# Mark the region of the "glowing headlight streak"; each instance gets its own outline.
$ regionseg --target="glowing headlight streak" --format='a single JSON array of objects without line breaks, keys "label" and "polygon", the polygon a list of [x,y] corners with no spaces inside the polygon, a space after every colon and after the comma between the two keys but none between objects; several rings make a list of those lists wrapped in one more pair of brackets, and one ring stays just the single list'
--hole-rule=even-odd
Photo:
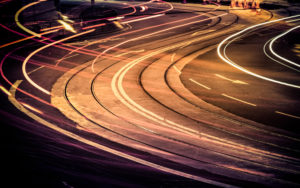
[{"label": "glowing headlight streak", "polygon": [[[16,48],[12,51],[6,54],[2,60],[1,59],[0,68],[0,72],[2,77],[7,83],[13,87],[14,87],[12,82],[6,77],[3,71],[3,65],[6,59],[13,53],[17,50],[21,48],[22,47],[17,47],[19,48]],[[31,93],[26,92],[26,91],[19,88],[16,88],[17,90],[26,95],[40,102],[49,106],[53,106],[53,105],[42,99],[36,96],[31,94]]]},{"label": "glowing headlight streak", "polygon": [[75,33],[76,33],[75,29],[68,23],[62,20],[58,20],[58,24],[59,23],[63,26],[65,30]]},{"label": "glowing headlight streak", "polygon": [[33,119],[45,126],[62,134],[86,144],[96,148],[112,154],[117,156],[137,163],[143,165],[162,171],[168,173],[176,175],[190,179],[218,186],[231,188],[235,188],[235,186],[230,185],[212,180],[194,175],[180,171],[170,168],[154,163],[148,161],[128,154],[122,152],[105,146],[87,139],[75,134],[74,133],[67,130],[61,128],[56,125],[45,120],[24,108],[15,98],[15,94],[16,90],[17,87],[20,82],[16,82],[13,86],[10,91],[13,95],[9,96],[9,100],[15,107],[28,116]]},{"label": "glowing headlight streak", "polygon": [[127,21],[123,21],[122,24],[126,24],[136,22],[150,19],[162,16],[166,15],[164,14],[156,14],[158,15],[154,15],[140,18],[136,19],[132,19]]},{"label": "glowing headlight streak", "polygon": [[272,79],[264,76],[259,75],[248,70],[238,65],[231,60],[226,56],[226,48],[228,44],[225,47],[223,51],[224,56],[223,54],[222,56],[221,49],[224,44],[229,42],[229,44],[235,40],[234,37],[237,37],[242,34],[252,29],[272,23],[273,23],[289,19],[299,17],[300,15],[294,15],[296,16],[292,16],[274,20],[254,25],[244,29],[234,34],[229,36],[219,43],[217,50],[218,55],[223,61],[232,66],[248,74],[261,79],[275,83],[291,87],[296,88],[300,88],[300,86],[298,85],[291,84]]},{"label": "glowing headlight streak", "polygon": [[36,88],[43,92],[44,93],[48,95],[50,95],[50,92],[37,84],[29,77],[26,71],[26,67],[27,63],[31,57],[35,55],[37,53],[49,47],[54,45],[65,41],[76,37],[90,33],[94,31],[96,29],[92,29],[84,32],[73,35],[57,41],[46,45],[34,51],[26,57],[26,58],[23,63],[22,68],[23,74],[27,81]]},{"label": "glowing headlight streak", "polygon": [[[98,59],[99,58],[109,51],[115,48],[125,44],[129,42],[135,41],[140,39],[154,35],[177,28],[185,26],[196,23],[198,23],[209,20],[215,18],[224,16],[228,14],[229,13],[224,13],[219,15],[207,18],[200,20],[195,21],[171,27],[170,27],[166,29],[161,30],[154,32],[138,37],[134,38],[124,41],[123,42],[109,48],[108,48],[101,53],[93,60],[91,68],[93,73],[95,71],[94,69],[94,65]],[[179,21],[174,21],[176,22],[181,21],[183,20],[177,20]],[[189,17],[188,19],[190,19]],[[164,25],[163,23],[162,25]],[[155,27],[157,27],[156,25]]]},{"label": "glowing headlight streak", "polygon": [[[73,46],[66,44],[61,43],[63,44],[59,45],[52,45],[58,48],[63,49],[69,51],[73,50],[74,49],[75,49],[80,53],[87,55],[95,56],[99,53],[97,52],[92,50],[84,49],[78,49],[78,47]],[[52,42],[54,42],[56,41],[49,38],[41,37],[45,39],[41,40],[35,39],[35,37],[31,36],[32,38],[32,40],[45,44],[50,44],[44,41],[47,40]],[[0,23],[0,26],[9,31],[24,37],[28,37],[28,36],[11,29],[5,26]]]},{"label": "glowing headlight streak", "polygon": [[43,114],[43,112],[35,108],[28,104],[22,102],[18,102],[27,108],[37,113],[42,114]]},{"label": "glowing headlight streak", "polygon": [[300,70],[297,69],[286,64],[275,59],[268,54],[266,49],[269,43],[272,39],[271,39],[267,41],[264,45],[263,49],[264,53],[267,57],[273,61],[278,63],[286,67],[288,67],[288,68],[293,70],[297,72],[300,72]]},{"label": "glowing headlight streak", "polygon": [[269,44],[269,48],[272,54],[278,58],[284,61],[297,67],[300,67],[300,65],[296,63],[281,56],[276,53],[273,49],[273,45],[275,41],[291,32],[292,31],[297,29],[300,28],[300,24],[299,26],[294,27],[283,33],[273,38]]},{"label": "glowing headlight streak", "polygon": [[0,84],[0,88],[6,95],[11,96],[11,93],[5,88],[1,85]]},{"label": "glowing headlight streak", "polygon": [[[28,37],[27,37],[14,41],[1,45],[0,48],[3,48],[11,45],[16,44],[20,42],[28,40],[33,38],[37,36],[30,36]],[[42,33],[40,33],[41,36],[44,35],[56,32],[59,30],[51,30],[53,31],[49,31]]]},{"label": "glowing headlight streak", "polygon": [[19,27],[26,32],[30,34],[39,38],[41,37],[41,35],[28,29],[21,24],[19,20],[19,16],[21,12],[29,7],[33,6],[40,3],[40,2],[47,1],[45,0],[39,0],[39,1],[31,3],[23,7],[16,12],[15,17],[15,21],[18,26]]},{"label": "glowing headlight streak", "polygon": [[146,6],[140,6],[141,9],[140,12],[143,12],[147,10],[149,8]]}]

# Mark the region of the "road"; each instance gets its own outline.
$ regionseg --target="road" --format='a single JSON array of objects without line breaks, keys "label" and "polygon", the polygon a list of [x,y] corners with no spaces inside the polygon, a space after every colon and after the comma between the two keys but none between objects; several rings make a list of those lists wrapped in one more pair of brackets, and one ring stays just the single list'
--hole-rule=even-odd
[{"label": "road", "polygon": [[299,16],[298,6],[284,7],[276,6],[275,10],[263,10],[258,14],[251,10],[235,8],[231,9],[226,5],[219,5],[212,2],[208,5],[171,3],[162,1],[138,1],[96,2],[92,7],[89,1],[62,1],[58,11],[52,1],[1,1],[1,35],[3,39],[0,44],[1,66],[1,122],[3,126],[1,148],[3,152],[7,182],[13,186],[20,184],[36,187],[40,186],[53,187],[141,187],[242,187],[264,186],[269,187],[299,187],[299,127],[300,118],[299,103]]}]

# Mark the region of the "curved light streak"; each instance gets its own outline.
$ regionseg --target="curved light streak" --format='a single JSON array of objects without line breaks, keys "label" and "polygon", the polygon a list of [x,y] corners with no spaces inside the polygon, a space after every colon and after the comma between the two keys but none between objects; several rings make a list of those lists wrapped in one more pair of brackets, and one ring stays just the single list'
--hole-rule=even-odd
[{"label": "curved light streak", "polygon": [[10,92],[13,95],[9,96],[9,100],[15,107],[28,116],[33,119],[45,126],[62,134],[74,139],[91,146],[104,151],[125,159],[153,168],[161,171],[176,175],[190,179],[206,183],[213,185],[224,187],[236,187],[231,185],[230,185],[205,178],[194,175],[180,171],[160,165],[131,155],[125,153],[108,147],[92,141],[71,132],[67,130],[61,128],[56,125],[45,120],[40,117],[29,111],[23,106],[15,99],[15,95],[16,89],[21,82],[19,79],[11,88]]},{"label": "curved light streak", "polygon": [[294,15],[296,16],[292,16],[279,19],[266,22],[265,22],[251,26],[240,31],[234,34],[229,36],[219,43],[217,50],[218,55],[223,61],[232,66],[248,74],[264,80],[279,84],[295,88],[300,88],[300,85],[296,85],[272,79],[252,72],[238,65],[231,60],[227,57],[223,57],[226,56],[226,51],[225,53],[226,47],[223,51],[224,56],[222,55],[221,50],[222,47],[225,43],[234,41],[235,40],[234,37],[236,37],[241,34],[246,32],[252,29],[262,26],[272,23],[276,22],[293,18],[299,17],[300,15]]},{"label": "curved light streak", "polygon": [[31,3],[23,7],[16,12],[15,17],[15,21],[18,26],[23,30],[28,33],[39,38],[41,37],[41,35],[28,29],[20,23],[19,18],[19,16],[21,12],[29,7],[33,6],[40,3],[40,2],[47,1],[45,0],[39,0],[39,1]]},{"label": "curved light streak", "polygon": [[300,24],[299,26],[294,27],[283,33],[279,35],[272,39],[270,43],[269,44],[269,48],[272,54],[278,58],[286,62],[295,66],[300,67],[300,65],[294,62],[283,57],[279,55],[273,50],[273,46],[274,42],[285,35],[294,30],[300,28]]},{"label": "curved light streak", "polygon": [[224,16],[228,14],[229,13],[224,13],[216,16],[214,16],[200,20],[179,25],[171,27],[151,33],[138,37],[134,38],[124,41],[123,42],[111,47],[106,49],[106,50],[101,53],[93,60],[91,68],[93,73],[95,71],[94,69],[94,65],[98,59],[99,58],[109,51],[115,48],[125,44],[129,42],[135,41],[140,39],[154,35],[160,33],[177,28],[192,24],[201,22],[209,20],[215,18]]},{"label": "curved light streak", "polygon": [[52,43],[50,43],[34,51],[26,57],[26,58],[23,63],[22,67],[22,71],[25,78],[28,82],[36,88],[43,92],[44,93],[48,95],[50,95],[50,92],[37,84],[29,77],[26,70],[26,66],[31,57],[35,55],[37,53],[49,47],[54,45],[65,41],[82,35],[93,32],[96,29],[91,29],[93,30],[90,30],[67,37],[63,39],[56,41]]},{"label": "curved light streak", "polygon": [[264,53],[267,57],[273,61],[278,63],[291,69],[295,71],[300,72],[300,70],[298,70],[292,67],[281,62],[277,60],[272,57],[267,53],[266,48],[269,43],[272,39],[271,39],[267,41],[264,45],[263,49]]}]

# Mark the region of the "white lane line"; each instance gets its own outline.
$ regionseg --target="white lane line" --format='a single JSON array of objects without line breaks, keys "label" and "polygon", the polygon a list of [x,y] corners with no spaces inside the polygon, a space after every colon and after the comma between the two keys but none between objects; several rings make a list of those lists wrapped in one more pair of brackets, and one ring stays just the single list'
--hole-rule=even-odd
[{"label": "white lane line", "polygon": [[211,88],[198,82],[191,78],[189,80],[194,83],[208,90],[211,90]]},{"label": "white lane line", "polygon": [[257,105],[249,102],[246,102],[246,101],[233,97],[223,93],[222,96],[232,99],[236,101],[243,102],[241,103],[247,104],[252,106],[256,106]]},{"label": "white lane line", "polygon": [[171,62],[174,62],[174,59],[176,55],[176,53],[173,53],[171,57]]},{"label": "white lane line", "polygon": [[241,84],[248,85],[248,83],[238,80],[233,80],[219,74],[215,74],[216,76],[220,78],[231,82],[237,84]]},{"label": "white lane line", "polygon": [[173,67],[175,70],[176,71],[180,74],[181,74],[181,71],[174,65]]},{"label": "white lane line", "polygon": [[300,119],[300,117],[298,116],[293,115],[285,113],[279,111],[275,111],[275,113],[279,114],[290,117],[297,119]]},{"label": "white lane line", "polygon": [[[300,15],[296,15],[294,16],[288,17],[270,21],[254,25],[244,29],[234,34],[229,36],[219,43],[217,50],[218,55],[223,61],[232,66],[238,69],[243,72],[258,78],[275,83],[287,86],[296,88],[300,88],[300,85],[291,84],[289,83],[276,80],[257,74],[246,69],[238,65],[226,56],[226,47],[231,43],[237,39],[240,34],[247,32],[252,29],[265,25],[272,23],[281,21],[293,18],[299,17]],[[225,45],[225,48],[223,49],[223,53],[220,51],[224,44]]]}]

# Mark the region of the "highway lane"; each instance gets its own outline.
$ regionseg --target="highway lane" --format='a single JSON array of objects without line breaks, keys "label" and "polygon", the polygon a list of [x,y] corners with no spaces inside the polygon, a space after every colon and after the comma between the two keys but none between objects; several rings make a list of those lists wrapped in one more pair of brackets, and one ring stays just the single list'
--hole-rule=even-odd
[{"label": "highway lane", "polygon": [[[185,83],[189,83],[188,79],[192,77],[199,82],[212,88],[212,90],[202,92],[189,84],[189,87],[193,89],[193,92],[207,101],[223,108],[228,111],[259,122],[286,130],[290,130],[296,134],[300,132],[297,126],[299,122],[298,116],[299,112],[298,89],[292,87],[266,81],[245,74],[241,71],[231,69],[221,63],[217,71],[212,67],[218,65],[211,61],[211,57],[215,55],[215,50],[203,57],[199,57],[197,62],[190,64],[184,77]],[[227,55],[233,62],[237,62],[238,65],[254,73],[280,82],[287,83],[297,86],[299,82],[298,69],[296,65],[286,63],[281,59],[272,54],[269,48],[269,39],[275,37],[289,29],[294,27],[298,23],[292,24],[287,22],[273,24],[252,32],[234,42],[226,48]],[[296,44],[291,41],[297,41],[296,35],[300,31],[294,30],[289,34],[290,39],[284,38],[280,39],[274,46],[274,50],[297,63],[297,58],[296,53],[292,51]],[[193,73],[189,70],[195,70],[194,66],[198,66],[196,70],[201,70],[201,72]],[[210,64],[209,68],[204,69],[208,64]],[[191,76],[191,73],[195,75],[195,77]],[[234,100],[237,98],[242,100]],[[256,39],[259,39],[259,44]]]},{"label": "highway lane", "polygon": [[[11,88],[6,84],[3,90],[9,95],[9,101],[22,112],[41,124],[77,141],[67,141],[66,154],[70,145],[78,145],[81,149],[92,146],[97,154],[111,159],[113,153],[117,162],[108,172],[114,177],[118,171],[118,164],[132,167],[131,174],[127,176],[125,172],[121,173],[120,185],[131,186],[135,183],[144,186],[177,184],[184,186],[201,186],[205,183],[215,186],[253,186],[257,185],[278,186],[285,185],[296,186],[295,177],[299,172],[298,145],[293,143],[299,142],[295,134],[267,129],[259,124],[228,113],[201,101],[202,97],[197,98],[189,93],[188,99],[179,94],[185,89],[198,89],[192,84],[202,85],[194,80],[181,88],[180,74],[193,76],[187,68],[182,70],[184,64],[198,62],[198,56],[215,48],[216,44],[227,35],[246,27],[237,21],[238,16],[227,11],[227,7],[212,6],[208,8],[196,6],[194,11],[184,11],[180,9],[171,10],[163,5],[165,13],[161,16],[161,3],[152,3],[147,16],[136,14],[137,17],[123,18],[112,24],[104,25],[114,33],[103,32],[96,27],[81,30],[75,34],[70,33],[63,37],[42,40],[45,45],[30,42],[19,48],[5,48],[9,54],[3,53],[2,67],[4,75],[15,85]],[[135,169],[148,169],[157,174],[156,183],[152,184],[144,180],[154,175],[145,173],[136,183],[139,174]],[[104,161],[105,170],[109,165],[105,159],[102,162],[91,160],[97,167]],[[168,177],[158,181],[166,172]],[[267,20],[268,16],[262,15],[260,19]],[[31,83],[26,81],[22,75],[26,75]],[[93,34],[97,28],[97,37]],[[184,60],[181,68],[180,60]],[[226,78],[220,74],[218,78]],[[284,140],[283,146],[278,144]],[[107,183],[114,182],[110,178]],[[8,74],[13,69],[14,74]],[[78,179],[78,185],[83,186]],[[203,70],[198,66],[196,70]],[[92,186],[98,183],[93,181]],[[144,27],[146,21],[148,27]],[[256,136],[260,139],[252,139]]]}]

